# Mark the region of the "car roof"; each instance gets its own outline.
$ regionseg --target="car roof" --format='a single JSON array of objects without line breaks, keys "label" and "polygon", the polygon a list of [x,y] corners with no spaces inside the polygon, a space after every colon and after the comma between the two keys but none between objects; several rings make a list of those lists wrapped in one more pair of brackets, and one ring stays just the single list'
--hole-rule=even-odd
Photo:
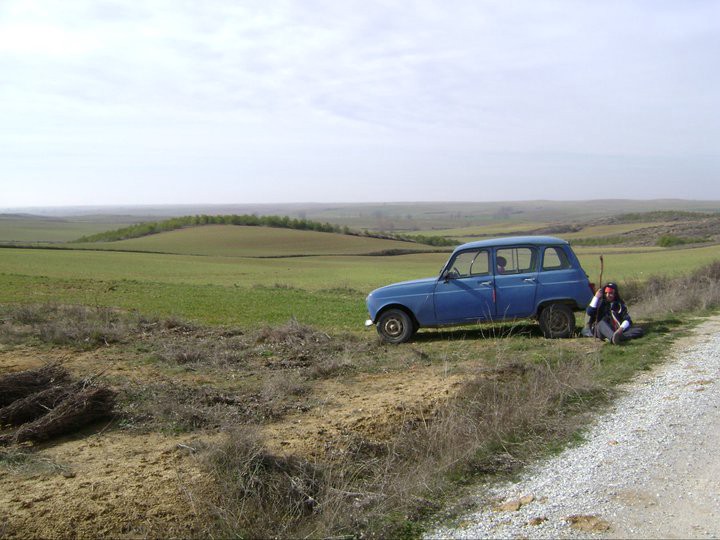
[{"label": "car roof", "polygon": [[501,237],[466,243],[456,247],[454,251],[458,251],[475,248],[496,247],[505,247],[519,245],[547,245],[568,244],[568,242],[560,238],[549,236],[513,236],[511,237]]}]

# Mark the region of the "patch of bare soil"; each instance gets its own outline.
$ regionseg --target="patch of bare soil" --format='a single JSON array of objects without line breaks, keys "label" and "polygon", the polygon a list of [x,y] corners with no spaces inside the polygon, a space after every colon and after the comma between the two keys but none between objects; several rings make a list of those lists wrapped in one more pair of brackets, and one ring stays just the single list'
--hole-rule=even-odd
[{"label": "patch of bare soil", "polygon": [[317,457],[323,456],[332,458],[333,453],[344,451],[349,444],[360,442],[367,444],[380,443],[388,439],[394,429],[406,422],[421,421],[428,416],[439,402],[450,395],[453,388],[460,385],[460,375],[444,376],[439,367],[414,368],[408,373],[374,374],[360,376],[351,381],[323,381],[316,386],[315,394],[322,397],[321,403],[309,411],[287,415],[280,421],[267,425],[264,431],[272,449],[278,452]]},{"label": "patch of bare soil", "polygon": [[[135,429],[118,429],[117,421],[111,425],[59,440],[28,452],[27,464],[0,464],[0,536],[45,538],[74,537],[185,537],[202,534],[202,522],[196,515],[190,493],[199,493],[197,487],[208,481],[194,459],[188,456],[189,439],[215,439],[222,433],[210,426],[182,435],[139,432]],[[439,401],[446,399],[460,382],[461,374],[448,375],[442,366],[416,364],[405,370],[380,373],[361,373],[341,378],[312,380],[301,400],[302,406],[296,410],[289,409],[259,422],[270,448],[275,452],[327,459],[340,454],[352,445],[382,443],[401,423],[422,421]],[[50,361],[60,361],[75,376],[102,373],[114,380],[131,380],[150,388],[155,385],[212,385],[217,374],[201,374],[192,370],[180,373],[169,382],[168,373],[156,366],[143,366],[129,360],[133,353],[112,347],[82,352],[65,349],[36,349],[30,346],[18,346],[0,351],[0,373],[36,368]],[[291,368],[282,375],[292,378],[294,372]],[[216,394],[215,398],[221,402],[224,394]],[[240,398],[226,398],[231,403]]]},{"label": "patch of bare soil", "polygon": [[58,442],[33,454],[25,466],[0,468],[0,535],[11,538],[124,537],[187,537],[196,532],[193,505],[184,492],[184,485],[202,481],[201,473],[178,445],[184,438],[147,434],[140,435],[120,431],[109,431]]}]

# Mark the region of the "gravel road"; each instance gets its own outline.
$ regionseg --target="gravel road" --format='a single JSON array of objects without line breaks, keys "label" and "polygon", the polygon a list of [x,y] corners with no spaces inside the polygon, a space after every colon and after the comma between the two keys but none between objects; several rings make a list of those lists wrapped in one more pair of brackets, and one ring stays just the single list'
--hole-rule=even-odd
[{"label": "gravel road", "polygon": [[458,520],[455,528],[440,528],[428,534],[430,538],[720,538],[720,368],[720,316],[708,319],[674,346],[671,360],[625,385],[623,393],[610,410],[598,418],[588,432],[584,443],[527,469],[518,481],[482,489],[477,495],[479,511]]}]

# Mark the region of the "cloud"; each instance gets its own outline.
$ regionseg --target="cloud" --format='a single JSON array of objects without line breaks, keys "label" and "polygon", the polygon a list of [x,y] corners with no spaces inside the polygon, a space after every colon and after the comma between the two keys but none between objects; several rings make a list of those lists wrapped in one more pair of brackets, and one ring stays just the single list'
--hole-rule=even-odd
[{"label": "cloud", "polygon": [[[376,187],[400,178],[396,191],[370,191],[403,198],[412,185],[413,199],[438,197],[450,177],[467,189],[467,196],[501,198],[528,191],[539,179],[556,187],[603,174],[648,192],[650,177],[696,179],[699,185],[716,172],[720,124],[714,52],[720,45],[714,23],[720,15],[720,3],[704,2],[504,2],[463,0],[402,2],[313,0],[276,2],[214,0],[200,3],[69,0],[61,3],[13,0],[0,3],[0,145],[0,167],[11,181],[30,189],[41,175],[63,178],[70,187],[75,177],[122,178],[123,174],[165,179],[207,176],[206,186],[226,195],[226,183],[241,176],[284,186],[283,193],[296,193],[291,183],[301,181],[309,198],[361,197],[360,180]],[[480,185],[499,182],[491,191]],[[703,167],[690,166],[697,157]]]}]

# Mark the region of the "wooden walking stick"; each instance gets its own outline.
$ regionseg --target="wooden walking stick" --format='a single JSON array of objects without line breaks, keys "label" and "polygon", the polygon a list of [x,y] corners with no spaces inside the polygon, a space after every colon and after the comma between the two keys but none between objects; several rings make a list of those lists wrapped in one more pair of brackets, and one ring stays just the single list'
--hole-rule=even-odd
[{"label": "wooden walking stick", "polygon": [[[600,298],[595,315],[594,334],[595,338],[599,337],[598,318],[600,313],[600,309],[604,300],[604,292]],[[600,271],[598,283],[598,289],[602,290],[603,286],[602,281],[604,269],[604,259],[602,254],[599,256],[600,260]]]}]

